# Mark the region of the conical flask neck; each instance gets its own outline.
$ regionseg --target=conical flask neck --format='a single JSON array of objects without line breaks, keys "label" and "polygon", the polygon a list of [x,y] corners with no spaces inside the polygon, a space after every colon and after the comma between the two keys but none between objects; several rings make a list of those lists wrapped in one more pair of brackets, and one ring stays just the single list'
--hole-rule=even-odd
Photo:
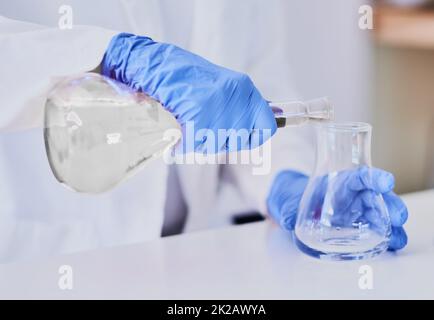
[{"label": "conical flask neck", "polygon": [[330,123],[317,126],[317,147],[316,174],[335,172],[349,169],[361,166],[371,166],[371,125],[364,123]]}]

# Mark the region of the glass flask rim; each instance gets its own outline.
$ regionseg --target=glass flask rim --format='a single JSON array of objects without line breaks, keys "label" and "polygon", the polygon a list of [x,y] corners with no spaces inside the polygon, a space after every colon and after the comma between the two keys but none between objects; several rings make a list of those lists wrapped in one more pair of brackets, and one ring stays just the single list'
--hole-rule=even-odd
[{"label": "glass flask rim", "polygon": [[338,132],[368,132],[372,131],[372,125],[368,123],[364,122],[348,121],[343,121],[339,122],[330,122],[320,123],[319,126],[329,131]]}]

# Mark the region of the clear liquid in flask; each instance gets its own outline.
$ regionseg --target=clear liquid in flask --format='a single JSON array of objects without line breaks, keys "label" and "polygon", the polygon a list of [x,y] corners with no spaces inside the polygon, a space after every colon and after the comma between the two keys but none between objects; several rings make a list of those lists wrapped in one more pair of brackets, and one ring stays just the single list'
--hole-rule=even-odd
[{"label": "clear liquid in flask", "polygon": [[181,135],[180,127],[175,118],[156,101],[143,94],[132,91],[125,86],[97,74],[86,74],[64,80],[58,84],[48,97],[45,109],[45,118],[44,137],[48,159],[52,170],[57,180],[77,192],[96,193],[107,191],[135,173],[149,161],[158,157],[177,143]]},{"label": "clear liquid in flask", "polygon": [[305,190],[299,208],[294,232],[296,245],[304,252],[316,258],[332,260],[357,260],[373,257],[387,250],[391,235],[391,222],[383,197],[372,189],[374,182],[372,174],[371,151],[371,127],[368,123],[346,122],[342,123],[322,123],[317,125],[317,142],[316,165]]}]

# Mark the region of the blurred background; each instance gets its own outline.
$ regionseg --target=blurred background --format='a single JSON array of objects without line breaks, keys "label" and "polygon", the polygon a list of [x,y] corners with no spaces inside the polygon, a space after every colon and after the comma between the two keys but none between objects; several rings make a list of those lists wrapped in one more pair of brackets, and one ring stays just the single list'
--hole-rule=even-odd
[{"label": "blurred background", "polygon": [[[327,1],[290,1],[292,10],[288,10],[288,18],[296,27],[292,32],[294,47],[290,58],[296,90],[299,95],[306,98],[324,95],[330,96],[336,107],[337,120],[367,121],[373,124],[373,140],[372,153],[374,165],[394,173],[396,180],[396,189],[398,193],[405,193],[434,187],[434,0],[336,1]],[[374,19],[373,30],[361,30],[357,23],[360,16],[357,8],[367,3],[373,7]]]},{"label": "blurred background", "polygon": [[434,18],[433,1],[411,0],[390,0],[388,1],[376,1],[374,36],[372,40],[374,55],[373,65],[374,72],[373,112],[372,116],[375,130],[373,154],[375,164],[396,173],[398,192],[409,192],[434,187]]}]

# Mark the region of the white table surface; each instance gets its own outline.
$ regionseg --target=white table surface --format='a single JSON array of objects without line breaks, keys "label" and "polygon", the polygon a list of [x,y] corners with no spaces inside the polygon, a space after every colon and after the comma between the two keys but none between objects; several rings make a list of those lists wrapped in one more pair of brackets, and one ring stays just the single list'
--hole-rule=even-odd
[{"label": "white table surface", "polygon": [[[434,190],[403,196],[411,214],[406,227],[409,237],[409,245],[399,253],[387,253],[371,260],[343,262],[322,261],[306,256],[297,249],[289,236],[268,221],[176,236],[140,244],[105,249],[55,257],[44,260],[4,265],[0,266],[0,298],[74,298],[193,299],[282,299],[327,298],[337,299],[426,298],[434,299]],[[61,290],[58,286],[59,275],[58,270],[61,265],[71,265],[73,272],[73,290]],[[373,273],[373,288],[366,290],[359,289],[360,265],[370,265]]]}]

